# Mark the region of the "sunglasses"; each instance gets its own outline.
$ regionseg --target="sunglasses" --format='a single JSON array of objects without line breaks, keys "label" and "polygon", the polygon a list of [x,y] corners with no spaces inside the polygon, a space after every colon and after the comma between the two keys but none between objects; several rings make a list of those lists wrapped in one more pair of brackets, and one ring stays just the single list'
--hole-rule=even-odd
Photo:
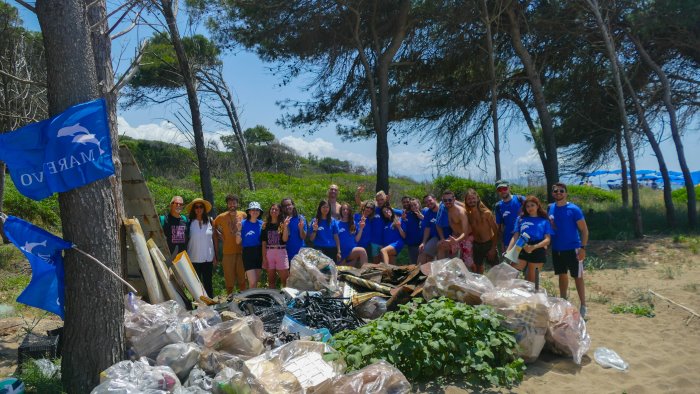
[{"label": "sunglasses", "polygon": [[508,187],[498,187],[497,190],[499,192],[507,191],[508,189]]},{"label": "sunglasses", "polygon": [[185,205],[183,203],[173,202],[172,201],[171,205],[181,206]]},{"label": "sunglasses", "polygon": [[204,206],[200,205],[196,205],[195,204],[194,209],[204,209]]},{"label": "sunglasses", "polygon": [[452,198],[443,198],[442,201],[446,203],[450,203],[454,201],[454,199]]},{"label": "sunglasses", "polygon": [[564,189],[553,189],[553,191],[551,192],[556,193],[566,193],[566,190]]}]

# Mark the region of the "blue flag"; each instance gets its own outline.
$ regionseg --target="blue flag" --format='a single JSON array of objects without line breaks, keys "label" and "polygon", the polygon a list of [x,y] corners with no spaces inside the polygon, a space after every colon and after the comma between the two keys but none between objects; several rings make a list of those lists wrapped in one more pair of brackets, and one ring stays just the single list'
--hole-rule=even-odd
[{"label": "blue flag", "polygon": [[114,174],[111,143],[109,127],[104,99],[98,99],[71,107],[59,115],[43,121],[29,125],[8,133],[0,134],[0,159],[8,165],[14,183],[19,192],[32,199],[40,200],[49,196],[56,192],[64,192],[90,183]]},{"label": "blue flag", "polygon": [[22,251],[30,263],[32,271],[32,276],[29,284],[17,299],[18,302],[54,313],[64,319],[64,270],[62,250],[72,248],[72,243],[64,240],[28,222],[12,216],[8,216],[4,224],[4,230],[9,240]]}]

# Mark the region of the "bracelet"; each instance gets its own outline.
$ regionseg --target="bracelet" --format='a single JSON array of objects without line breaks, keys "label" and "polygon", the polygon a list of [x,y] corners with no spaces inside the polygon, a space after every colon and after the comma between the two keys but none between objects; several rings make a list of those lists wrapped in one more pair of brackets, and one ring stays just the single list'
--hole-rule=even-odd
[{"label": "bracelet", "polygon": [[581,247],[580,245],[580,249],[585,249],[586,247],[586,245],[582,245]]}]

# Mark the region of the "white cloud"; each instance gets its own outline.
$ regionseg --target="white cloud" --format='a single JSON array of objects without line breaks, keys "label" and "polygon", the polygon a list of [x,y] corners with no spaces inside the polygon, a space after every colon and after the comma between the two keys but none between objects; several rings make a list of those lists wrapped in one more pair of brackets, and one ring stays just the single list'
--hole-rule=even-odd
[{"label": "white cloud", "polygon": [[517,166],[524,167],[534,167],[541,168],[541,161],[537,151],[535,148],[530,148],[524,155],[515,159],[513,163]]},{"label": "white cloud", "polygon": [[124,117],[118,117],[118,127],[119,135],[125,135],[135,139],[153,140],[169,142],[181,145],[190,145],[184,135],[172,124],[166,121],[163,121],[157,124],[155,123],[144,124],[136,126],[131,126]]},{"label": "white cloud", "polygon": [[313,140],[308,140],[293,136],[286,136],[280,139],[280,142],[292,148],[299,154],[303,156],[310,154],[323,158],[326,157],[349,161],[356,165],[361,165],[367,167],[374,167],[377,161],[372,157],[362,154],[345,150],[337,149],[333,143],[317,137]]},{"label": "white cloud", "polygon": [[431,173],[431,167],[433,163],[432,155],[425,152],[390,152],[389,166],[392,174],[407,175],[419,179],[430,177]]}]

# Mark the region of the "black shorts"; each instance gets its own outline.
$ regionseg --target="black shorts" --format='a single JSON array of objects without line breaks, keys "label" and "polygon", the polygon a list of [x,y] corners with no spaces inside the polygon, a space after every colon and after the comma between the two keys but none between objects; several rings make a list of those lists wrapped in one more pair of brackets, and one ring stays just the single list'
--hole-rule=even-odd
[{"label": "black shorts", "polygon": [[575,278],[582,277],[583,271],[583,264],[578,261],[576,250],[554,251],[553,250],[552,255],[554,270],[556,275],[566,274],[568,270],[574,279]]},{"label": "black shorts", "polygon": [[[487,253],[491,250],[492,244],[492,240],[490,240],[482,243],[474,241],[473,244],[473,260],[476,265],[482,266],[487,259]],[[493,263],[491,260],[489,263]]]},{"label": "black shorts", "polygon": [[[529,263],[544,263],[546,260],[546,248],[539,248],[528,254],[523,248],[518,256],[519,260],[524,260]],[[531,241],[527,243],[530,245],[534,245],[542,241],[540,240],[538,241]]]},{"label": "black shorts", "polygon": [[253,246],[251,247],[243,247],[242,254],[242,258],[245,271],[256,269],[262,269],[262,246]]},{"label": "black shorts", "polygon": [[337,258],[337,252],[338,254],[337,248],[333,247],[327,247],[329,248],[321,247],[317,247],[316,249],[320,251],[326,256],[332,259],[334,263],[338,263]]}]

